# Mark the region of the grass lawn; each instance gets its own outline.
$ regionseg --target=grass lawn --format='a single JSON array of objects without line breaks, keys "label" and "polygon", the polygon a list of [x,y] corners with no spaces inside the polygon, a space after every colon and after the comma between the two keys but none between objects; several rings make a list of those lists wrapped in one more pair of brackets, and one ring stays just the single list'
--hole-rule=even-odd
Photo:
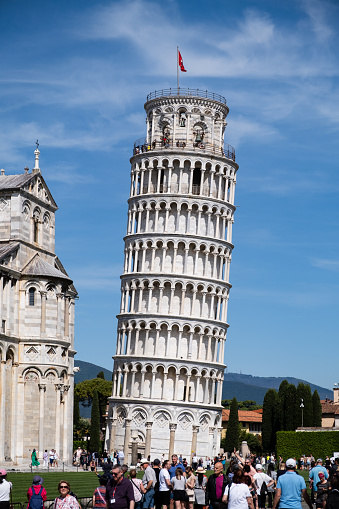
[{"label": "grass lawn", "polygon": [[57,487],[60,480],[66,480],[70,483],[72,491],[76,494],[78,498],[85,497],[91,497],[96,487],[100,485],[97,476],[92,472],[47,472],[43,471],[39,472],[34,471],[33,473],[8,473],[7,480],[13,483],[13,487],[12,494],[14,502],[27,503],[27,492],[32,483],[34,475],[41,475],[44,480],[44,486],[47,492],[47,500],[53,500],[58,494]]}]

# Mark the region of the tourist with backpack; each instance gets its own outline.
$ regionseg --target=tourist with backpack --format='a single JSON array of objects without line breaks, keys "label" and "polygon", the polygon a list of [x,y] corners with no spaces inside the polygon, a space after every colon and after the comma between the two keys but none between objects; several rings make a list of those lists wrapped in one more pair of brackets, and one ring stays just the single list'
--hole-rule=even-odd
[{"label": "tourist with backpack", "polygon": [[27,494],[28,502],[27,509],[43,509],[44,503],[47,499],[47,494],[45,488],[41,485],[43,485],[44,480],[41,476],[37,475],[33,478],[32,486],[28,490]]}]

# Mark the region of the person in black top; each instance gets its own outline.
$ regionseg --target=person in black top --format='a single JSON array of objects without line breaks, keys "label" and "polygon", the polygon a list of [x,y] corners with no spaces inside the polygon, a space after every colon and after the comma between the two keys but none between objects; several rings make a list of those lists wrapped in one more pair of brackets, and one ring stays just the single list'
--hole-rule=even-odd
[{"label": "person in black top", "polygon": [[160,460],[158,459],[154,459],[153,464],[152,466],[156,476],[156,483],[154,487],[155,492],[154,499],[154,505],[155,509],[161,509],[162,504],[160,498],[159,493],[159,485],[160,465]]},{"label": "person in black top", "polygon": [[206,505],[212,504],[211,505],[213,509],[221,509],[225,506],[222,501],[222,497],[228,484],[227,476],[223,472],[223,466],[221,462],[216,462],[214,466],[214,472],[209,478],[206,485],[206,492],[205,496],[206,500]]}]

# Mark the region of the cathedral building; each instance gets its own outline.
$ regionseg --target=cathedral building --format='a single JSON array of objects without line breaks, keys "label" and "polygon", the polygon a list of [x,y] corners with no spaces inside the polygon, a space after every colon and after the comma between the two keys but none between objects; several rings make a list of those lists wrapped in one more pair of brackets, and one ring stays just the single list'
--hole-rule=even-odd
[{"label": "cathedral building", "polygon": [[55,252],[55,214],[57,206],[39,169],[38,143],[35,152],[35,166],[31,173],[26,167],[24,174],[8,175],[1,169],[0,182],[0,387],[0,463],[28,464],[34,447],[41,459],[45,449],[55,449],[63,462],[71,460],[73,451],[73,383],[74,333],[74,304],[77,294],[72,282]]},{"label": "cathedral building", "polygon": [[227,321],[227,309],[230,287],[229,276],[232,251],[232,232],[237,165],[233,147],[224,144],[224,133],[229,110],[224,97],[205,91],[186,89],[170,89],[150,93],[145,104],[147,130],[146,137],[136,141],[131,162],[131,177],[124,269],[121,279],[121,305],[118,321],[117,343],[113,374],[113,391],[109,403],[106,445],[111,450],[124,449],[126,463],[131,463],[132,452],[153,458],[179,453],[188,458],[194,453],[201,457],[211,457],[219,452],[222,427],[221,406]]}]

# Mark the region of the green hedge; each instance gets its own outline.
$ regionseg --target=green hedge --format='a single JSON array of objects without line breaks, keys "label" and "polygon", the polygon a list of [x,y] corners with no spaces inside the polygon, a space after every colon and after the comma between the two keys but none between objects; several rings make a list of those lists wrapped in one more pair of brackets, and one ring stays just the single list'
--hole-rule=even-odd
[{"label": "green hedge", "polygon": [[87,449],[89,445],[89,441],[88,441],[77,440],[73,441],[73,451],[74,451],[79,447],[83,449],[87,450]]},{"label": "green hedge", "polygon": [[291,457],[299,458],[303,455],[312,455],[316,458],[323,458],[327,455],[331,457],[333,453],[339,451],[339,431],[319,431],[309,432],[281,431],[277,433],[277,456],[281,455],[285,460]]}]

